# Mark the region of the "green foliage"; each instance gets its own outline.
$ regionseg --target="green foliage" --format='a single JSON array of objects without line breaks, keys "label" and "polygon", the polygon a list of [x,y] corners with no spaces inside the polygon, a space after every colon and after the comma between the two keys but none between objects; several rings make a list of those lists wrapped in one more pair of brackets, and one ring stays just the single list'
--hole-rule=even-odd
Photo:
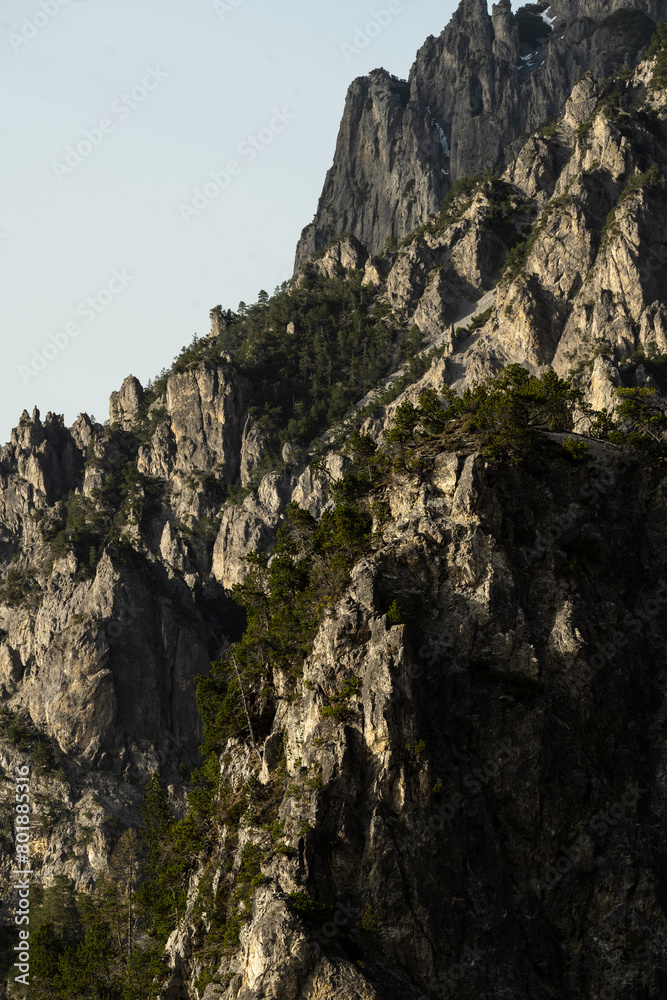
[{"label": "green foliage", "polygon": [[245,844],[241,863],[232,897],[232,903],[233,917],[228,921],[223,941],[225,947],[232,948],[238,945],[240,931],[242,927],[250,918],[252,914],[252,902],[256,891],[266,880],[261,871],[261,866],[263,855],[260,847],[249,842]]},{"label": "green foliage", "polygon": [[449,219],[454,220],[465,212],[469,208],[475,194],[481,185],[490,179],[491,175],[486,172],[468,177],[458,178],[452,185],[442,203],[440,215],[435,224],[437,231],[444,223],[446,229],[450,223]]},{"label": "green foliage", "polygon": [[373,482],[374,459],[377,454],[378,447],[370,436],[361,434],[359,430],[355,429],[351,435],[348,444],[348,450],[352,455],[356,463],[362,467],[367,472],[369,483]]},{"label": "green foliage", "polygon": [[333,916],[333,907],[314,900],[305,892],[301,891],[297,891],[289,894],[288,899],[288,905],[291,911],[297,915],[311,927],[318,928],[330,921]]},{"label": "green foliage", "polygon": [[416,239],[428,233],[437,237],[443,235],[450,226],[459,221],[471,206],[476,195],[481,194],[485,203],[484,228],[495,233],[511,248],[520,237],[517,227],[519,216],[532,210],[527,202],[523,201],[515,192],[511,185],[494,177],[489,172],[456,180],[445,197],[438,215],[423,224],[403,239],[399,247],[405,249]]},{"label": "green foliage", "polygon": [[316,790],[322,787],[323,783],[323,776],[320,772],[306,779],[305,783],[307,787],[312,790]]},{"label": "green foliage", "polygon": [[[17,960],[14,948],[19,943],[18,928],[16,925],[5,922],[0,927],[0,983],[11,980],[18,970],[12,970],[13,965]],[[13,848],[13,840],[5,852],[10,855]]]},{"label": "green foliage", "polygon": [[[399,338],[386,314],[370,312],[376,296],[372,288],[362,287],[362,272],[350,272],[332,279],[323,277],[310,265],[305,268],[298,284],[282,286],[272,297],[246,309],[243,314],[233,314],[217,339],[195,342],[178,357],[169,371],[164,373],[151,389],[151,399],[164,392],[168,376],[204,360],[219,361],[220,351],[229,352],[235,370],[253,381],[253,398],[251,412],[269,438],[275,455],[286,441],[306,446],[322,429],[341,418],[355,401],[387,375],[396,360]],[[293,322],[298,332],[297,336],[285,336],[285,328]]]},{"label": "green foliage", "polygon": [[144,405],[140,408],[138,420],[137,435],[139,440],[142,444],[146,444],[150,442],[159,424],[168,419],[169,415],[167,407],[163,405],[153,406],[149,414],[147,405]]},{"label": "green foliage", "polygon": [[[599,114],[603,114],[609,121],[618,121],[623,119],[628,113],[623,107],[621,101],[621,94],[618,90],[614,89],[599,99],[594,110],[587,123],[591,125]],[[579,130],[583,127],[579,125]]]},{"label": "green foliage", "polygon": [[601,244],[605,242],[616,232],[615,223],[617,210],[632,193],[643,188],[654,189],[664,187],[664,180],[659,166],[654,162],[647,171],[632,175],[628,180],[616,203],[610,211],[600,235]]},{"label": "green foliage", "polygon": [[483,312],[474,316],[468,328],[468,333],[472,333],[481,328],[488,322],[493,312],[493,305]]},{"label": "green foliage", "polygon": [[325,706],[324,706],[321,711],[322,718],[329,719],[336,721],[345,721],[352,715],[352,711],[348,703],[341,703]]},{"label": "green foliage", "polygon": [[645,347],[640,345],[634,350],[630,360],[636,366],[642,365],[645,369],[659,384],[663,393],[667,392],[667,354],[661,354],[658,349],[656,344],[653,340]]},{"label": "green foliage", "polygon": [[550,120],[541,127],[540,132],[541,136],[546,139],[550,139],[555,137],[557,133],[559,124],[559,119],[555,118]]},{"label": "green foliage", "polygon": [[491,174],[480,174],[465,178],[458,178],[452,185],[444,199],[439,214],[433,219],[424,223],[413,232],[407,235],[400,243],[400,248],[404,249],[410,246],[413,241],[428,232],[435,236],[441,236],[451,225],[462,217],[471,205],[475,194],[481,184],[490,179]]},{"label": "green foliage", "polygon": [[4,708],[0,708],[0,734],[19,749],[30,754],[34,771],[37,776],[47,773],[55,773],[63,758],[61,751],[53,739],[37,729],[28,714],[15,714]]},{"label": "green foliage", "polygon": [[141,831],[147,853],[143,868],[142,881],[137,892],[137,902],[146,915],[149,931],[159,941],[164,942],[173,929],[175,921],[184,915],[188,874],[195,864],[203,841],[203,830],[192,810],[184,820],[178,820],[173,815],[166,792],[157,775],[153,775],[147,785],[142,806],[143,826]]},{"label": "green foliage", "polygon": [[648,388],[625,389],[619,388],[614,391],[619,401],[616,408],[617,415],[630,426],[625,436],[628,443],[637,447],[644,448],[663,457],[667,452],[667,409],[664,399],[656,390]]},{"label": "green foliage", "polygon": [[419,401],[418,410],[420,424],[426,434],[434,436],[442,432],[447,424],[449,418],[442,406],[438,395],[434,389],[426,389],[421,393]]},{"label": "green foliage", "polygon": [[[201,361],[210,360],[219,361],[219,351],[215,350],[215,341],[208,338],[200,338],[195,334],[190,344],[183,346],[180,353],[175,358],[170,368],[163,368],[159,375],[147,383],[143,402],[138,415],[136,429],[145,436],[147,432],[146,422],[149,408],[164,397],[168,381],[171,376],[186,372]],[[220,310],[220,314],[225,317],[225,321],[234,322],[241,317],[229,311]],[[245,303],[239,303],[239,310],[245,307]]]},{"label": "green foliage", "polygon": [[225,661],[217,661],[212,664],[209,676],[198,676],[195,681],[197,706],[204,723],[204,742],[201,749],[202,754],[206,757],[212,754],[220,754],[230,737],[239,735],[245,731],[246,724],[243,712],[238,683],[229,663]]},{"label": "green foliage", "polygon": [[430,368],[434,359],[439,356],[440,352],[439,348],[433,348],[429,351],[418,355],[411,360],[406,371],[398,377],[392,379],[384,391],[378,393],[370,403],[355,412],[355,420],[360,423],[367,417],[376,414],[383,406],[387,406],[403,393],[406,388],[419,380]]},{"label": "green foliage", "polygon": [[155,1000],[161,991],[166,972],[166,963],[161,949],[154,946],[129,949],[125,937],[116,933],[114,926],[118,914],[108,899],[99,894],[94,898],[82,895],[75,899],[71,883],[61,877],[51,889],[46,889],[35,914],[31,914],[31,999],[43,1000]]},{"label": "green foliage", "polygon": [[[342,480],[331,485],[330,494],[336,503],[334,509],[325,511],[319,523],[307,512],[294,503],[289,505],[286,520],[279,530],[270,567],[259,557],[251,561],[251,573],[244,583],[234,588],[234,599],[246,609],[248,625],[244,636],[234,649],[245,683],[256,686],[269,676],[268,663],[279,665],[293,673],[298,672],[304,657],[309,650],[324,610],[338,598],[347,582],[350,570],[359,555],[368,547],[371,537],[372,517],[368,509],[369,477],[351,470]],[[368,453],[361,456],[364,463],[372,459],[372,452],[359,437],[357,446]]]},{"label": "green foliage", "polygon": [[545,207],[538,221],[532,226],[526,239],[516,244],[510,251],[503,266],[502,277],[503,281],[512,282],[522,272],[539,237],[546,227],[550,218],[554,211],[567,205],[571,199],[567,193],[562,196],[552,199]]},{"label": "green foliage", "polygon": [[377,917],[372,907],[369,905],[362,915],[362,930],[367,933],[372,933],[376,930],[377,924]]},{"label": "green foliage", "polygon": [[482,184],[482,192],[486,198],[488,203],[483,222],[484,228],[494,233],[511,249],[520,241],[521,237],[518,227],[521,218],[530,214],[534,211],[531,204],[518,196],[511,184],[494,177],[490,177]]},{"label": "green foliage", "polygon": [[514,462],[520,461],[535,443],[537,430],[563,431],[572,429],[574,405],[580,400],[580,393],[551,371],[538,378],[529,374],[527,370],[515,364],[503,370],[499,375],[467,388],[459,397],[447,386],[442,392],[448,408],[442,412],[433,390],[423,394],[418,407],[408,402],[401,404],[387,437],[388,447],[396,451],[399,465],[408,467],[421,437],[435,436],[456,425],[464,432],[480,435],[484,454],[491,459],[506,458]]},{"label": "green foliage", "polygon": [[396,600],[394,600],[387,611],[387,618],[391,626],[403,624],[404,619],[402,609]]},{"label": "green foliage", "polygon": [[647,171],[635,174],[630,177],[619,200],[622,200],[629,195],[632,191],[640,189],[644,187],[664,187],[664,182],[661,171],[657,163],[653,163]]},{"label": "green foliage", "polygon": [[602,411],[597,411],[591,425],[589,432],[591,438],[601,440],[610,440],[612,433],[616,432],[617,426],[612,416],[606,409]]},{"label": "green foliage", "polygon": [[571,429],[573,407],[580,395],[551,370],[540,378],[531,375],[519,365],[511,365],[496,377],[465,392],[460,405],[472,426],[486,432],[486,453],[491,457],[505,457],[514,461],[519,460],[534,443],[536,429],[546,429],[554,431]]},{"label": "green foliage", "polygon": [[423,336],[419,327],[417,324],[413,324],[409,333],[405,339],[401,344],[401,360],[409,360],[415,358],[422,349],[423,343]]},{"label": "green foliage", "polygon": [[492,306],[485,311],[474,316],[468,327],[457,327],[455,331],[455,337],[463,337],[468,336],[484,326],[488,321],[493,313],[494,307]]},{"label": "green foliage", "polygon": [[656,30],[647,52],[647,58],[656,60],[651,80],[651,89],[656,90],[667,88],[667,24],[661,20],[657,26]]},{"label": "green foliage", "polygon": [[412,402],[406,400],[398,406],[387,437],[388,446],[396,446],[399,452],[401,465],[407,468],[407,461],[408,451],[414,440],[415,431],[420,421],[420,414]]},{"label": "green foliage", "polygon": [[58,939],[66,945],[79,943],[83,933],[80,914],[72,880],[63,874],[56,876],[52,885],[34,893],[34,899],[30,917],[30,926],[32,933],[45,925],[51,926]]},{"label": "green foliage", "polygon": [[424,740],[420,740],[418,743],[407,743],[405,747],[410,763],[416,767],[421,767],[426,763],[427,757],[426,744]]},{"label": "green foliage", "polygon": [[577,440],[571,437],[567,437],[562,441],[562,446],[566,454],[575,461],[580,461],[584,459],[588,451],[588,446],[585,442]]},{"label": "green foliage", "polygon": [[122,458],[114,463],[103,463],[105,477],[101,486],[94,488],[89,496],[71,492],[62,512],[45,532],[54,559],[64,557],[73,551],[79,563],[77,579],[81,580],[93,576],[102,553],[107,546],[120,544],[128,526],[136,526],[144,531],[163,502],[165,485],[162,481],[139,473],[135,461],[137,443],[122,435]]},{"label": "green foliage", "polygon": [[350,704],[351,699],[358,696],[361,686],[361,679],[354,675],[346,680],[345,680],[337,693],[330,700],[330,704],[322,708],[321,713],[322,717],[331,719],[335,721],[344,721],[352,716],[352,708]]},{"label": "green foliage", "polygon": [[0,586],[0,603],[10,606],[20,607],[33,605],[41,592],[41,588],[33,576],[27,571],[20,571],[11,566],[4,582]]}]

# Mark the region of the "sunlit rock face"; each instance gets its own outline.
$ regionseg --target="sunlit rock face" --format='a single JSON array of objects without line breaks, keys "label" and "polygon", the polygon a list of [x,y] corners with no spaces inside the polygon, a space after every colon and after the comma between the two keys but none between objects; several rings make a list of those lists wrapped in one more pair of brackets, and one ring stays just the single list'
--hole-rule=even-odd
[{"label": "sunlit rock face", "polygon": [[419,51],[407,81],[400,81],[382,69],[355,80],[348,92],[332,166],[327,175],[314,219],[304,230],[296,252],[296,271],[311,255],[341,233],[351,231],[371,253],[380,252],[389,236],[399,240],[437,211],[444,196],[455,181],[486,169],[499,170],[515,156],[521,137],[562,112],[576,82],[586,71],[602,79],[627,64],[635,67],[659,20],[667,18],[666,0],[647,0],[630,4],[625,0],[564,0],[512,8],[508,0],[487,6],[486,0],[462,0],[451,21],[439,36],[431,36]]}]

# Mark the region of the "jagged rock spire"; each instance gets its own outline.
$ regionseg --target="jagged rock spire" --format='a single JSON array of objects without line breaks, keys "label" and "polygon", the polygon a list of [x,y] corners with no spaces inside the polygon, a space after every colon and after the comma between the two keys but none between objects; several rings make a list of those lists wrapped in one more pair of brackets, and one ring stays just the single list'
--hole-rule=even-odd
[{"label": "jagged rock spire", "polygon": [[[439,205],[454,180],[487,169],[496,170],[508,164],[517,150],[517,139],[563,111],[575,81],[588,70],[601,79],[626,63],[636,65],[657,20],[667,18],[667,0],[611,0],[603,5],[596,0],[554,0],[545,13],[532,16],[543,21],[544,32],[533,32],[528,11],[517,17],[508,0],[494,4],[490,15],[486,0],[463,0],[439,37],[430,37],[419,51],[406,84],[379,70],[353,81],[348,94],[332,167],[327,175],[315,218],[303,231],[296,253],[296,268],[342,231],[350,230],[372,253],[377,253],[390,235],[398,240],[421,224]],[[627,28],[628,9],[633,31]]]}]

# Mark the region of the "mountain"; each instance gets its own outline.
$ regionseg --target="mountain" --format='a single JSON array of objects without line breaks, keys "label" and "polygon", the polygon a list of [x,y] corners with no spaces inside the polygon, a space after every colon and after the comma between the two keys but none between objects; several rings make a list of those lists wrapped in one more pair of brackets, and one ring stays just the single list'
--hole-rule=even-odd
[{"label": "mountain", "polygon": [[[240,312],[214,307],[209,337],[194,341],[147,387],[130,375],[113,395],[104,426],[82,414],[70,429],[57,414],[24,413],[0,459],[0,759],[3,775],[1,960],[7,996],[22,996],[12,965],[27,947],[12,920],[16,910],[17,768],[28,768],[31,801],[30,996],[36,1000],[215,1000],[375,1000],[657,998],[667,994],[666,700],[667,450],[667,26],[659,24],[644,59],[603,78],[590,69],[574,82],[558,116],[540,123],[493,172],[479,161],[401,241],[375,251],[353,232],[342,234],[303,262],[293,280]],[[590,33],[591,54],[608,28]],[[629,15],[659,13],[637,3]]]},{"label": "mountain", "polygon": [[451,21],[438,38],[430,37],[418,53],[407,83],[379,69],[354,81],[348,92],[332,166],[327,175],[314,220],[304,229],[296,253],[296,271],[312,255],[341,233],[351,231],[372,254],[383,249],[388,238],[400,240],[424,222],[437,209],[454,181],[485,169],[499,171],[516,155],[521,139],[551,118],[561,115],[576,80],[588,71],[601,80],[627,65],[634,68],[655,31],[656,21],[667,18],[667,5],[663,0],[629,3],[625,0],[558,0],[522,6],[513,14],[509,0],[494,4],[490,15],[485,0],[462,0]]}]

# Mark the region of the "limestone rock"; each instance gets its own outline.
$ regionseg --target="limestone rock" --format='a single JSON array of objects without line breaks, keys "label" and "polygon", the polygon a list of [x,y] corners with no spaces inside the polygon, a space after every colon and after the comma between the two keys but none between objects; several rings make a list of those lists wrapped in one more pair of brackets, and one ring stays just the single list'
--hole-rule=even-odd
[{"label": "limestone rock", "polygon": [[133,376],[128,376],[124,381],[119,392],[113,392],[110,398],[109,409],[110,423],[126,430],[131,430],[135,421],[144,396],[144,392],[140,382]]},{"label": "limestone rock", "polygon": [[334,278],[349,270],[360,270],[364,268],[368,255],[361,243],[353,235],[345,235],[337,241],[318,259],[313,262],[313,270],[327,278]]},{"label": "limestone rock", "polygon": [[[523,136],[567,110],[566,125],[574,129],[593,108],[594,88],[590,78],[602,79],[626,63],[635,67],[657,22],[667,17],[666,0],[644,0],[631,6],[635,18],[632,33],[622,15],[628,0],[551,0],[541,38],[526,32],[506,0],[487,8],[486,0],[463,0],[439,37],[430,37],[419,51],[407,81],[401,81],[378,69],[354,81],[348,92],[332,166],[327,175],[313,222],[304,229],[296,253],[295,269],[299,271],[310,256],[344,231],[350,231],[373,254],[380,252],[389,236],[400,240],[437,210],[453,182],[486,169],[498,170],[511,161]],[[549,183],[550,165],[539,153],[532,188]]]},{"label": "limestone rock", "polygon": [[[667,792],[664,780],[644,777],[643,757],[635,752],[636,733],[653,731],[662,710],[636,681],[654,666],[629,637],[629,609],[643,609],[647,637],[662,642],[664,593],[646,609],[646,599],[667,557],[661,522],[665,500],[658,469],[628,476],[624,457],[601,443],[583,481],[571,479],[566,456],[537,471],[487,463],[478,455],[439,454],[419,474],[396,477],[384,496],[394,515],[376,552],[356,565],[345,595],[320,627],[297,694],[285,690],[266,749],[263,779],[267,784],[282,746],[288,773],[279,815],[299,861],[264,855],[261,885],[235,955],[223,957],[218,972],[226,987],[209,986],[205,996],[247,1000],[262,993],[304,1000],[322,997],[437,996],[443,983],[467,1000],[483,996],[527,1000],[560,984],[564,960],[574,983],[633,983],[632,989],[659,987],[656,962],[667,936],[659,886],[643,836],[658,836],[654,816]],[[645,962],[604,963],[595,944],[601,933],[613,937],[620,917],[634,926],[650,927]],[[315,926],[285,903],[290,896],[306,890],[312,899],[327,899],[331,921]],[[563,567],[564,553],[584,532],[596,534],[586,557],[586,579]],[[321,709],[352,675],[359,679],[344,720],[326,718]],[[223,779],[238,789],[247,779],[230,746],[223,758]],[[540,502],[540,522],[533,546],[522,543],[525,512]],[[390,627],[383,611],[391,598],[410,612],[410,624]],[[560,899],[576,932],[551,939],[550,928],[561,925]],[[623,817],[614,828],[594,821],[623,801]],[[234,865],[256,830],[242,822]],[[189,943],[178,946],[181,975],[193,967]],[[370,925],[383,962],[375,963],[366,950]],[[592,957],[585,971],[578,962],[582,935]],[[638,523],[644,536],[639,546],[626,546]],[[593,902],[598,916],[591,926],[581,915]],[[594,528],[588,514],[592,495],[598,512]],[[539,945],[545,958],[536,969],[533,949]],[[638,522],[629,523],[628,510],[637,503]],[[614,603],[622,577],[623,607]],[[636,875],[643,874],[638,908]],[[510,969],[504,957],[510,947],[514,957]],[[575,860],[555,868],[558,857]]]},{"label": "limestone rock", "polygon": [[[219,470],[225,483],[234,481],[240,469],[243,434],[246,426],[246,412],[252,389],[248,380],[231,373],[225,362],[219,364],[201,363],[193,370],[173,375],[168,380],[166,392],[166,415],[159,423],[149,444],[140,451],[139,470],[155,476],[170,477],[176,472],[186,473],[193,469],[210,472]],[[246,473],[253,460],[250,451],[246,459]]]}]

